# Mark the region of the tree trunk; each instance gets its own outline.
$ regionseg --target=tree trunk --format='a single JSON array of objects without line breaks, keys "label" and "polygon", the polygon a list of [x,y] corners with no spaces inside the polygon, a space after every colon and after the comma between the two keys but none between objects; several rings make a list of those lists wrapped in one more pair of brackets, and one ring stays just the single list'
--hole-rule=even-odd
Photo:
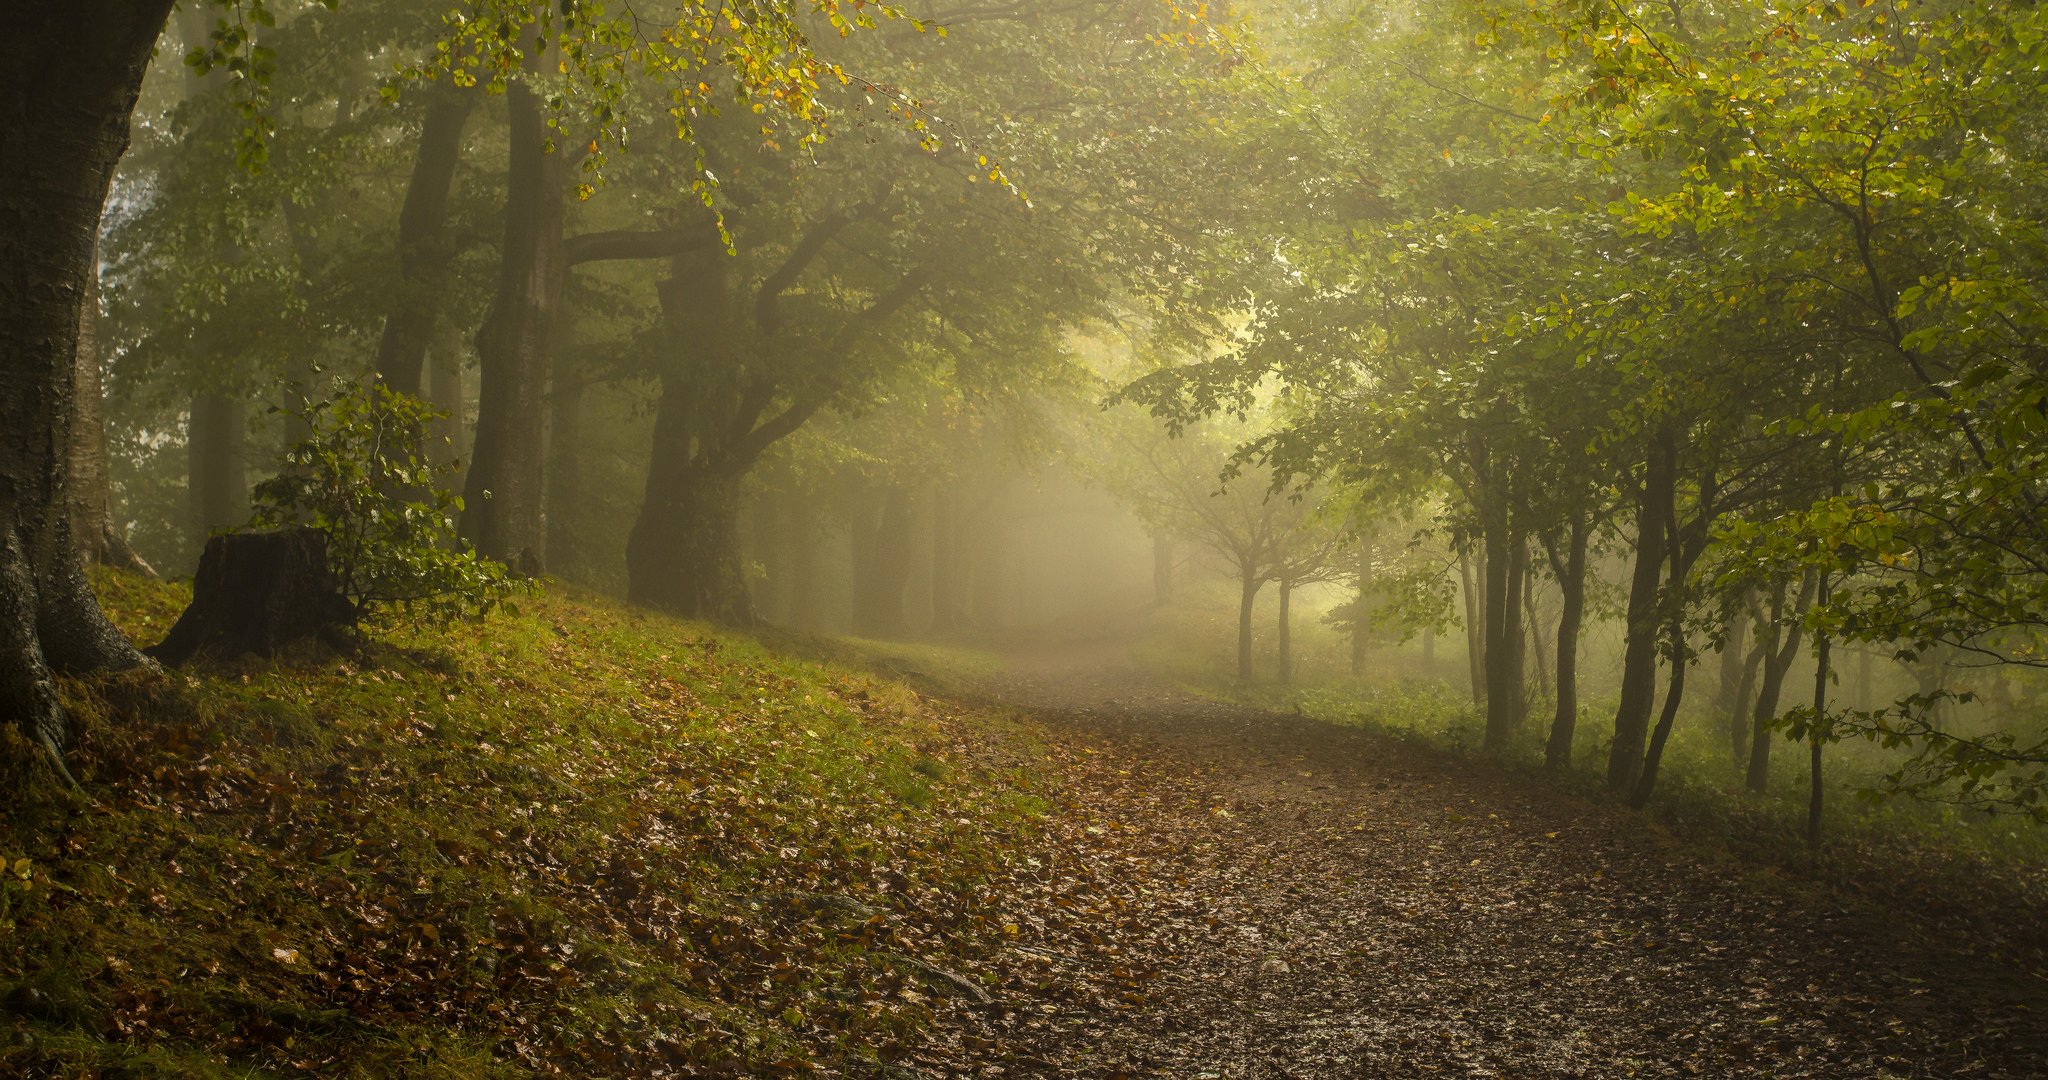
[{"label": "tree trunk", "polygon": [[689,618],[699,618],[726,625],[747,626],[755,621],[747,589],[738,539],[739,477],[691,464],[664,435],[663,420],[677,410],[664,407],[656,419],[655,455],[650,462],[644,500],[627,545],[628,598],[633,602]]},{"label": "tree trunk", "polygon": [[1716,688],[1715,710],[1723,716],[1731,715],[1741,710],[1738,694],[1744,660],[1748,654],[1747,635],[1750,622],[1739,609],[1728,616],[1723,625],[1719,672]]},{"label": "tree trunk", "polygon": [[1368,599],[1371,583],[1373,549],[1370,543],[1360,545],[1355,557],[1355,572],[1357,580],[1350,639],[1350,673],[1355,677],[1364,675],[1369,649],[1371,625]]},{"label": "tree trunk", "polygon": [[1283,685],[1292,683],[1291,600],[1294,584],[1291,580],[1283,579],[1278,582],[1277,659],[1277,679]]},{"label": "tree trunk", "polygon": [[800,491],[791,491],[787,499],[785,525],[788,536],[788,582],[785,592],[785,620],[794,628],[814,631],[819,629],[818,604],[818,542],[821,528],[814,498]]},{"label": "tree trunk", "polygon": [[1519,583],[1514,579],[1517,561],[1512,552],[1513,539],[1503,511],[1488,524],[1484,538],[1486,561],[1482,599],[1486,696],[1483,749],[1491,753],[1504,748],[1513,732],[1520,695],[1519,672],[1515,671],[1518,651],[1514,640],[1519,637]]},{"label": "tree trunk", "polygon": [[576,370],[566,348],[557,348],[552,389],[550,393],[547,436],[546,519],[547,553],[558,573],[581,567],[583,553],[582,528],[587,516],[582,468],[583,428],[583,385],[581,373]]},{"label": "tree trunk", "polygon": [[1505,669],[1506,702],[1510,726],[1519,729],[1526,720],[1528,704],[1526,677],[1527,639],[1523,632],[1526,615],[1525,600],[1529,575],[1529,556],[1526,538],[1518,532],[1510,531],[1510,566],[1502,602],[1501,646],[1507,655]]},{"label": "tree trunk", "polygon": [[1548,655],[1549,644],[1545,639],[1541,622],[1538,613],[1534,590],[1535,574],[1524,572],[1523,616],[1526,633],[1526,651],[1535,658],[1537,678],[1535,701],[1552,701],[1553,689]]},{"label": "tree trunk", "polygon": [[[1809,853],[1817,855],[1821,847],[1824,801],[1823,751],[1830,669],[1830,637],[1824,631],[1816,633],[1814,694],[1812,723],[1808,731],[1809,753],[1809,795],[1806,836]],[[1827,570],[1822,570],[1819,575],[1817,602],[1824,610],[1831,600],[1831,581]],[[1838,480],[1834,493],[1839,496],[1840,485]]]},{"label": "tree trunk", "polygon": [[1661,758],[1673,727],[1683,698],[1689,664],[1686,658],[1682,619],[1673,618],[1667,648],[1672,650],[1671,672],[1662,708],[1648,744],[1644,761],[1630,799],[1631,806],[1639,810],[1646,806],[1655,785],[1661,765]]},{"label": "tree trunk", "polygon": [[1253,616],[1257,594],[1262,584],[1252,569],[1246,569],[1241,572],[1241,592],[1238,619],[1237,654],[1237,677],[1240,682],[1251,682],[1253,675]]},{"label": "tree trunk", "polygon": [[1811,599],[1815,579],[1809,574],[1801,585],[1801,592],[1788,618],[1786,611],[1786,588],[1780,585],[1773,599],[1771,610],[1772,631],[1768,634],[1774,651],[1766,657],[1759,694],[1752,715],[1750,753],[1746,774],[1746,786],[1751,792],[1761,793],[1767,790],[1771,740],[1768,725],[1777,714],[1777,707],[1787,674],[1797,655],[1803,631],[1802,619]]},{"label": "tree trunk", "polygon": [[1770,644],[1760,636],[1746,651],[1747,657],[1742,666],[1726,723],[1732,761],[1737,768],[1744,767],[1750,756],[1751,708],[1756,698],[1758,677]]},{"label": "tree trunk", "polygon": [[998,478],[978,516],[974,549],[974,588],[973,621],[983,630],[999,630],[1008,622],[1008,581],[1010,548],[1004,508],[1010,482],[1009,478]]},{"label": "tree trunk", "polygon": [[1470,689],[1474,705],[1483,709],[1487,700],[1485,635],[1486,631],[1478,587],[1479,579],[1484,578],[1485,568],[1483,560],[1477,575],[1473,574],[1470,555],[1464,551],[1459,552],[1461,591],[1465,613],[1464,626],[1467,646]]},{"label": "tree trunk", "polygon": [[422,88],[427,97],[414,163],[400,216],[398,234],[398,282],[393,309],[387,315],[375,362],[376,373],[392,390],[415,396],[420,395],[423,362],[429,349],[455,251],[446,230],[449,196],[460,159],[464,131],[478,94],[448,85],[429,85]]},{"label": "tree trunk", "polygon": [[866,561],[856,569],[855,594],[858,601],[855,610],[856,632],[869,637],[893,638],[902,636],[906,630],[905,593],[912,567],[912,500],[906,487],[891,485],[883,495],[870,540],[865,546]]},{"label": "tree trunk", "polygon": [[1554,771],[1566,771],[1570,766],[1578,709],[1576,679],[1578,648],[1585,603],[1586,563],[1591,530],[1583,517],[1572,520],[1567,550],[1556,569],[1562,596],[1557,635],[1555,708],[1545,756],[1546,767]]},{"label": "tree trunk", "polygon": [[429,397],[435,410],[445,415],[433,422],[430,431],[436,447],[432,454],[434,461],[460,461],[467,457],[464,423],[467,401],[461,348],[444,345],[433,350],[429,367]]},{"label": "tree trunk", "polygon": [[86,297],[81,305],[73,393],[74,413],[67,462],[71,492],[71,532],[82,559],[153,577],[154,569],[134,550],[114,520],[111,503],[111,482],[106,455],[105,402],[97,334],[99,282],[96,251]]},{"label": "tree trunk", "polygon": [[339,590],[326,562],[327,536],[311,527],[268,532],[223,534],[209,539],[194,578],[193,600],[162,642],[147,651],[168,665],[181,665],[202,651],[230,657],[250,652],[269,657],[301,638],[332,635],[354,622],[355,609]]},{"label": "tree trunk", "polygon": [[959,496],[952,482],[942,481],[933,486],[933,552],[931,590],[934,633],[942,635],[958,634],[967,623],[964,607],[964,553],[962,549],[962,530]]},{"label": "tree trunk", "polygon": [[107,621],[85,580],[71,525],[68,457],[75,414],[79,330],[97,268],[94,254],[105,196],[128,137],[128,124],[155,41],[170,11],[170,0],[81,0],[75,4],[0,4],[0,97],[8,114],[0,120],[0,714],[54,755],[69,741],[70,727],[49,675],[52,669],[79,673],[128,668],[145,660]]},{"label": "tree trunk", "polygon": [[1651,736],[1630,802],[1637,810],[1645,806],[1654,787],[1661,764],[1661,758],[1682,702],[1690,663],[1690,651],[1686,640],[1683,608],[1679,601],[1692,561],[1678,527],[1675,504],[1666,518],[1669,572],[1667,581],[1669,605],[1666,647],[1671,670],[1663,706]]},{"label": "tree trunk", "polygon": [[221,392],[204,392],[193,397],[188,416],[188,490],[193,535],[200,544],[214,533],[243,523],[248,517],[245,461],[246,413],[240,396]]},{"label": "tree trunk", "polygon": [[1605,781],[1610,790],[1623,793],[1632,789],[1645,752],[1651,711],[1655,701],[1658,641],[1664,622],[1659,616],[1659,597],[1667,554],[1667,519],[1673,514],[1676,478],[1674,435],[1665,427],[1651,439],[1643,481],[1638,496],[1635,562],[1627,608],[1627,623],[1621,687]]},{"label": "tree trunk", "polygon": [[543,566],[544,410],[553,328],[566,275],[563,242],[564,206],[562,156],[548,151],[548,129],[540,96],[526,78],[519,78],[508,88],[509,142],[505,230],[497,288],[491,309],[476,338],[480,388],[474,452],[467,479],[460,533],[481,553],[531,575]]}]

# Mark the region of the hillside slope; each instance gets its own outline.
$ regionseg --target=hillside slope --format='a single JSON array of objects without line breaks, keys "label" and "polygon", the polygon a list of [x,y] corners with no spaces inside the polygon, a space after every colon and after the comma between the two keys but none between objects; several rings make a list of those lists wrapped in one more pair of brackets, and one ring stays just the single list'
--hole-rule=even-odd
[{"label": "hillside slope", "polygon": [[[9,748],[11,802],[0,824],[8,871],[0,891],[0,1006],[7,1013],[0,1074],[58,1076],[360,1076],[888,1074],[938,1017],[978,996],[1008,925],[1001,907],[1046,879],[1034,856],[1048,786],[1030,737],[997,721],[963,719],[898,684],[822,665],[779,660],[746,640],[577,595],[543,595],[489,624],[408,638],[354,660],[325,654],[69,688],[87,729],[73,764],[87,793],[63,791],[20,745]],[[159,638],[184,601],[178,588],[111,576],[99,582],[117,619],[141,641]]]}]

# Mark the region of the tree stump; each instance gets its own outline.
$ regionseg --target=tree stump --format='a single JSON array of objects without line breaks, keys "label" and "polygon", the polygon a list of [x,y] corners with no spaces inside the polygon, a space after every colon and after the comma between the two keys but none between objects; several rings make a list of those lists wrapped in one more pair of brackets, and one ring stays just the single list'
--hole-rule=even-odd
[{"label": "tree stump", "polygon": [[353,607],[339,590],[326,564],[326,535],[310,527],[259,533],[229,533],[212,537],[204,549],[194,581],[194,599],[161,643],[144,651],[167,664],[177,666],[203,651],[230,657],[250,653],[273,657],[287,644],[311,636],[330,637],[353,620]]}]

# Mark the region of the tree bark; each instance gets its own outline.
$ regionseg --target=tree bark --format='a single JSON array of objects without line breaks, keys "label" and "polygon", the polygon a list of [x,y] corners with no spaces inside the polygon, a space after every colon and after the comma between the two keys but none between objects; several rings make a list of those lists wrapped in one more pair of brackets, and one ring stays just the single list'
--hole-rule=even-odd
[{"label": "tree bark", "polygon": [[1737,610],[1729,615],[1723,622],[1719,674],[1716,686],[1715,709],[1725,716],[1740,710],[1738,691],[1745,658],[1748,654],[1747,639],[1749,620],[1743,617],[1743,612]]},{"label": "tree bark", "polygon": [[1674,505],[1666,519],[1669,572],[1668,582],[1669,610],[1667,614],[1666,645],[1671,671],[1662,708],[1648,745],[1631,797],[1631,805],[1639,810],[1647,805],[1661,766],[1661,760],[1682,701],[1690,666],[1682,606],[1678,603],[1691,562],[1679,531]]},{"label": "tree bark", "polygon": [[435,410],[444,415],[432,423],[430,431],[436,447],[432,454],[433,460],[459,462],[467,457],[464,422],[467,404],[461,347],[445,344],[432,350],[429,371],[428,396]]},{"label": "tree bark", "polygon": [[129,668],[146,661],[108,622],[87,584],[72,531],[68,458],[75,416],[78,334],[96,270],[95,251],[102,209],[115,167],[127,146],[128,124],[151,52],[170,11],[170,0],[82,0],[76,4],[0,4],[0,240],[0,712],[54,756],[70,739],[70,726],[51,679],[52,670],[78,673]]},{"label": "tree bark", "polygon": [[587,516],[582,465],[584,384],[564,342],[556,346],[547,426],[546,529],[548,557],[558,573],[581,567],[583,555],[582,528]]},{"label": "tree bark", "polygon": [[327,565],[327,536],[314,528],[299,528],[268,532],[223,534],[209,539],[195,574],[193,600],[161,643],[149,649],[151,656],[177,667],[203,651],[229,657],[250,653],[272,657],[289,643],[311,636],[328,636],[355,622],[356,609],[340,591]]},{"label": "tree bark", "polygon": [[479,364],[479,402],[474,451],[465,488],[460,532],[482,554],[530,575],[539,573],[543,565],[544,410],[552,334],[567,269],[562,250],[564,217],[563,157],[548,148],[548,126],[539,94],[523,77],[508,87],[509,141],[505,227],[498,284],[492,306],[475,340]]},{"label": "tree bark", "polygon": [[393,391],[420,396],[423,364],[430,346],[455,251],[446,229],[449,196],[460,159],[465,127],[478,95],[449,85],[431,85],[424,88],[427,99],[412,170],[400,216],[397,242],[398,279],[393,308],[387,315],[375,362],[376,373]]},{"label": "tree bark", "polygon": [[1250,682],[1253,677],[1253,616],[1257,595],[1262,583],[1254,571],[1248,568],[1241,571],[1241,591],[1238,618],[1237,657],[1237,677],[1240,682]]},{"label": "tree bark", "polygon": [[1521,693],[1518,665],[1519,589],[1515,568],[1520,561],[1513,553],[1514,538],[1502,510],[1489,523],[1484,537],[1486,564],[1482,601],[1485,648],[1486,718],[1483,749],[1489,752],[1501,750],[1512,736]]},{"label": "tree bark", "polygon": [[1766,641],[1760,637],[1745,650],[1747,657],[1742,666],[1726,723],[1732,762],[1738,768],[1744,767],[1750,755],[1751,709],[1757,690],[1757,680],[1768,649]]},{"label": "tree bark", "polygon": [[1473,574],[1470,555],[1464,551],[1459,552],[1459,566],[1461,581],[1461,592],[1465,614],[1464,626],[1467,645],[1470,689],[1475,707],[1484,708],[1487,702],[1485,628],[1478,582],[1484,577],[1485,569],[1483,558],[1477,575]]},{"label": "tree bark", "polygon": [[1355,677],[1365,674],[1370,642],[1371,625],[1368,600],[1371,584],[1373,548],[1371,544],[1361,544],[1356,554],[1355,570],[1357,579],[1350,639],[1350,673]]},{"label": "tree bark", "polygon": [[241,397],[223,392],[204,392],[193,397],[188,416],[188,486],[193,534],[201,544],[215,532],[241,524],[248,518],[245,449],[247,418]]},{"label": "tree bark", "polygon": [[738,539],[739,477],[678,460],[673,450],[662,451],[665,433],[657,417],[656,460],[651,460],[642,509],[627,542],[628,597],[632,602],[687,617],[736,626],[751,625],[755,620],[747,588]]},{"label": "tree bark", "polygon": [[99,280],[96,251],[86,297],[81,305],[73,392],[74,412],[67,464],[71,489],[71,533],[83,559],[155,578],[155,570],[133,549],[114,519],[106,445],[104,391],[97,333]]},{"label": "tree bark", "polygon": [[1658,642],[1663,626],[1659,613],[1664,564],[1668,555],[1666,523],[1676,498],[1675,437],[1667,426],[1650,439],[1644,476],[1638,495],[1636,552],[1627,612],[1627,624],[1621,688],[1605,780],[1610,791],[1627,792],[1633,787],[1642,762],[1655,695]]},{"label": "tree bark", "polygon": [[1561,560],[1553,552],[1553,567],[1557,574],[1562,595],[1556,646],[1556,693],[1555,708],[1545,754],[1546,767],[1553,771],[1566,771],[1570,765],[1578,711],[1576,676],[1579,640],[1585,604],[1586,564],[1591,529],[1584,517],[1574,517],[1566,549]]},{"label": "tree bark", "polygon": [[1768,633],[1772,652],[1766,656],[1760,690],[1752,716],[1749,760],[1745,780],[1747,789],[1758,794],[1767,790],[1771,740],[1768,725],[1775,716],[1786,677],[1797,655],[1803,631],[1803,616],[1810,603],[1815,581],[1810,573],[1802,583],[1799,598],[1791,604],[1792,609],[1788,619],[1786,588],[1781,584],[1774,597],[1771,609],[1771,629]]},{"label": "tree bark", "polygon": [[[1831,653],[1830,636],[1823,631],[1816,633],[1815,654],[1815,670],[1812,723],[1808,731],[1809,753],[1809,794],[1806,835],[1809,854],[1818,855],[1821,846],[1824,802],[1823,735],[1827,706]],[[1828,571],[1822,570],[1819,575],[1817,603],[1824,609],[1830,603],[1832,583]],[[1837,482],[1834,494],[1839,495],[1841,485]]]}]

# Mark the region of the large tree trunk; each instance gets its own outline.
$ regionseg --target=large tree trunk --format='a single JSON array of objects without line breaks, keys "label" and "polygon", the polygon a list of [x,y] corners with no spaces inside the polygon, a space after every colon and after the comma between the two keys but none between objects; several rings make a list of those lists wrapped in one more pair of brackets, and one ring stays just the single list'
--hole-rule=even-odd
[{"label": "large tree trunk", "polygon": [[1250,682],[1253,677],[1253,617],[1256,599],[1262,583],[1254,571],[1248,568],[1241,571],[1241,590],[1238,617],[1237,656],[1237,676],[1240,682]]},{"label": "large tree trunk", "polygon": [[582,472],[583,426],[583,380],[565,348],[558,347],[549,402],[545,514],[548,557],[558,573],[581,566],[583,555],[583,526],[587,514]]},{"label": "large tree trunk", "polygon": [[1641,765],[1655,700],[1658,639],[1663,628],[1659,600],[1668,546],[1667,521],[1673,514],[1676,479],[1674,435],[1666,427],[1651,438],[1643,481],[1638,496],[1635,562],[1627,608],[1627,622],[1622,679],[1605,782],[1611,791],[1631,791]]},{"label": "large tree trunk", "polygon": [[129,668],[145,661],[107,621],[87,584],[72,536],[68,460],[75,409],[78,332],[96,271],[94,254],[103,204],[117,163],[127,144],[128,123],[152,49],[170,10],[169,0],[81,0],[75,4],[0,4],[0,250],[0,714],[54,754],[71,733],[50,677],[51,670],[75,672]]},{"label": "large tree trunk", "polygon": [[667,353],[660,371],[662,392],[657,405],[642,506],[627,545],[628,595],[633,601],[688,616],[733,625],[751,625],[755,620],[737,536],[741,484],[752,461],[734,462],[709,455],[704,435],[705,371],[724,362],[730,324],[723,267],[715,258],[676,256],[660,289]]},{"label": "large tree trunk", "polygon": [[422,366],[432,340],[449,268],[455,253],[446,231],[449,196],[460,159],[464,129],[478,95],[449,85],[429,85],[422,90],[428,96],[412,172],[398,223],[398,287],[380,341],[375,365],[378,375],[392,390],[419,397],[422,379]]},{"label": "large tree trunk", "polygon": [[741,479],[729,473],[694,465],[664,446],[661,416],[657,417],[656,458],[651,460],[644,500],[627,545],[628,597],[633,602],[691,618],[700,618],[727,625],[746,626],[754,622],[738,540]]},{"label": "large tree trunk", "polygon": [[553,330],[566,273],[563,243],[564,205],[562,155],[547,150],[548,130],[540,96],[527,79],[515,79],[508,88],[509,154],[504,238],[497,289],[490,312],[476,337],[480,392],[474,451],[465,488],[461,532],[481,553],[527,573],[538,573],[543,565],[544,412]]},{"label": "large tree trunk", "polygon": [[428,396],[435,411],[442,414],[430,427],[434,448],[430,453],[435,462],[459,462],[467,457],[464,421],[467,403],[463,365],[463,351],[459,345],[444,344],[432,350],[429,366]]},{"label": "large tree trunk", "polygon": [[99,284],[96,255],[81,312],[73,393],[74,413],[68,455],[69,480],[71,487],[71,533],[83,559],[154,577],[155,571],[131,546],[113,517],[110,475],[106,450],[104,390],[97,335]]},{"label": "large tree trunk", "polygon": [[1578,711],[1576,676],[1579,640],[1585,604],[1586,564],[1590,530],[1584,517],[1572,520],[1567,549],[1554,564],[1562,595],[1556,646],[1556,683],[1555,708],[1545,754],[1546,768],[1560,772],[1569,769]]}]

